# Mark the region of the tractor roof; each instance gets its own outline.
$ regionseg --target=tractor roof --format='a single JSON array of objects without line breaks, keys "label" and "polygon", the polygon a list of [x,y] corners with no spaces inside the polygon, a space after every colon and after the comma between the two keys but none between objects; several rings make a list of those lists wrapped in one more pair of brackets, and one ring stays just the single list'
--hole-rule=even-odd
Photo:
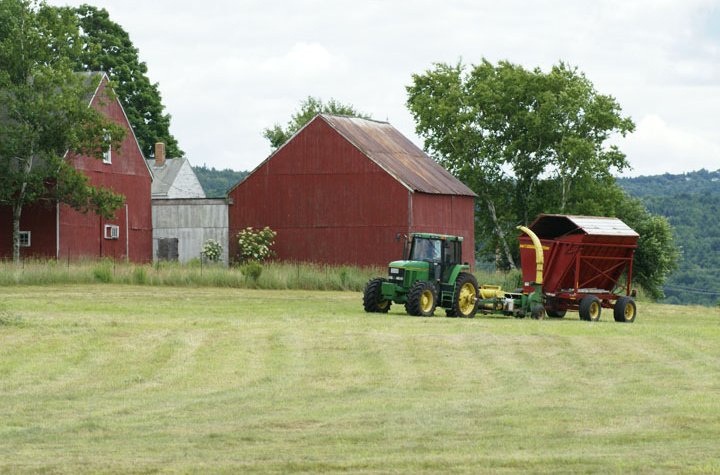
[{"label": "tractor roof", "polygon": [[463,236],[456,236],[439,234],[431,233],[412,233],[410,238],[421,237],[419,238],[435,239],[453,241],[458,241],[463,242]]}]

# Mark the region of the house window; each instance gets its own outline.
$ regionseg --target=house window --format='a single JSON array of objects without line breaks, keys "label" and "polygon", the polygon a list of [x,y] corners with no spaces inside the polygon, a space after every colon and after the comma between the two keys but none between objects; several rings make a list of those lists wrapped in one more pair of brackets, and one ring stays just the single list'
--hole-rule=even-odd
[{"label": "house window", "polygon": [[20,247],[30,247],[31,245],[31,232],[29,231],[20,231],[19,236],[19,241]]},{"label": "house window", "polygon": [[117,225],[105,225],[104,230],[104,235],[105,239],[119,239],[119,226]]},{"label": "house window", "polygon": [[[108,148],[107,150],[103,152],[103,163],[110,164],[112,163],[112,146],[108,143]],[[109,142],[111,138],[109,134],[107,132],[104,137],[104,141]]]}]

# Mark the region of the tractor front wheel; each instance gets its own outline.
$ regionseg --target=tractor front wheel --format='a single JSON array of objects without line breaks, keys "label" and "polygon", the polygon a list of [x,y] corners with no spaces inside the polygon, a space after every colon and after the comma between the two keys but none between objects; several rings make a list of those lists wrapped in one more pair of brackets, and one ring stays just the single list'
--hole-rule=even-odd
[{"label": "tractor front wheel", "polygon": [[618,298],[613,308],[614,312],[614,318],[616,322],[622,322],[631,323],[635,320],[637,311],[635,302],[632,298],[627,296],[625,296]]},{"label": "tractor front wheel", "polygon": [[580,301],[579,308],[579,314],[581,320],[590,321],[599,321],[602,309],[600,300],[596,297],[591,295],[584,298]]},{"label": "tractor front wheel", "polygon": [[453,316],[468,318],[473,318],[476,314],[478,302],[478,284],[476,278],[471,274],[467,272],[461,272],[458,276],[455,283],[454,293],[451,312]]},{"label": "tractor front wheel", "polygon": [[382,283],[386,280],[383,278],[376,278],[371,280],[366,284],[363,296],[363,305],[366,312],[373,313],[387,313],[391,306],[391,301],[383,298],[381,291]]},{"label": "tractor front wheel", "polygon": [[405,306],[407,314],[414,316],[432,316],[435,310],[437,302],[435,288],[430,282],[418,281],[413,284],[408,293],[407,300]]}]

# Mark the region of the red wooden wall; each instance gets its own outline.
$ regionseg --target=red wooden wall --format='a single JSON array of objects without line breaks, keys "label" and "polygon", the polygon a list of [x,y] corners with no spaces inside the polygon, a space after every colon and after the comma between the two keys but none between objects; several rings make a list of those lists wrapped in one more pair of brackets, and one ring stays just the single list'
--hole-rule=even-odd
[{"label": "red wooden wall", "polygon": [[368,158],[323,120],[314,120],[296,136],[229,193],[232,203],[229,207],[230,256],[237,253],[236,233],[248,226],[259,228],[268,226],[277,232],[275,248],[279,260],[360,265],[383,265],[402,257],[404,242],[396,236],[416,231],[462,234],[466,239],[463,251],[468,261],[473,261],[473,198],[413,193]]},{"label": "red wooden wall", "polygon": [[[118,99],[109,99],[105,93],[108,80],[104,77],[91,105],[103,113],[111,120],[123,126],[127,132],[119,148],[112,151],[112,164],[107,164],[98,159],[69,154],[68,159],[73,161],[74,165],[88,176],[92,185],[108,187],[125,196],[127,204],[117,211],[115,218],[107,221],[92,213],[82,214],[65,205],[60,205],[58,212],[53,202],[24,209],[21,221],[21,231],[32,231],[30,248],[21,248],[21,255],[66,258],[91,257],[89,258],[110,257],[138,262],[152,261],[151,175]],[[8,208],[0,209],[0,255],[10,256],[12,252],[11,233],[12,214]],[[104,224],[117,224],[121,230],[119,240],[104,239]],[[59,240],[58,238],[57,217],[59,213]]]}]

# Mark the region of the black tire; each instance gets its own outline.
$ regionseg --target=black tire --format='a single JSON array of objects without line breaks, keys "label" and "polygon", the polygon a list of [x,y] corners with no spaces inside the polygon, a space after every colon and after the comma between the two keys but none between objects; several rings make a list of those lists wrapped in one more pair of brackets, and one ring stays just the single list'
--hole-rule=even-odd
[{"label": "black tire", "polygon": [[547,307],[546,308],[546,313],[549,318],[564,318],[568,310],[558,308],[559,304],[558,299],[553,297],[554,298],[548,298],[546,302]]},{"label": "black tire", "polygon": [[433,316],[437,303],[437,294],[434,285],[428,282],[422,281],[416,281],[410,289],[405,306],[406,311],[409,315],[416,316]]},{"label": "black tire", "polygon": [[614,318],[616,322],[620,322],[631,323],[635,321],[637,309],[634,299],[627,296],[621,296],[616,302],[614,306]]},{"label": "black tire", "polygon": [[373,278],[366,284],[363,296],[363,305],[366,312],[373,313],[387,313],[391,306],[392,301],[383,299],[381,292],[382,283],[387,280],[383,278]]},{"label": "black tire", "polygon": [[531,311],[531,318],[536,320],[540,320],[544,319],[545,315],[545,310],[543,306],[539,304],[537,304],[532,306]]},{"label": "black tire", "polygon": [[579,308],[579,314],[581,320],[590,321],[598,321],[600,318],[602,310],[601,301],[596,297],[591,295],[584,298],[580,301]]},{"label": "black tire", "polygon": [[478,300],[478,284],[476,278],[471,274],[467,272],[461,272],[456,279],[451,312],[456,316],[464,318],[473,318],[477,312]]},{"label": "black tire", "polygon": [[452,318],[456,318],[457,316],[452,308],[446,308],[445,311],[446,316]]}]

